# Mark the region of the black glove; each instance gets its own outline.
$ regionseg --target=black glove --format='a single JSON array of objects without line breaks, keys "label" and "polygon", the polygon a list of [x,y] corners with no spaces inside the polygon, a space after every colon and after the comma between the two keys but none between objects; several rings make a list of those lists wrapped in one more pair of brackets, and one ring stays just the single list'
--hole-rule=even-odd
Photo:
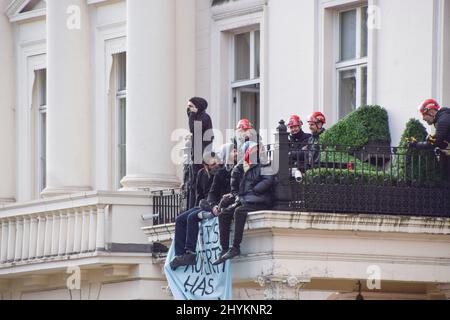
[{"label": "black glove", "polygon": [[219,210],[222,211],[222,210],[227,208],[234,204],[236,200],[237,199],[233,196],[234,197],[226,197],[222,198],[222,199],[219,204]]}]

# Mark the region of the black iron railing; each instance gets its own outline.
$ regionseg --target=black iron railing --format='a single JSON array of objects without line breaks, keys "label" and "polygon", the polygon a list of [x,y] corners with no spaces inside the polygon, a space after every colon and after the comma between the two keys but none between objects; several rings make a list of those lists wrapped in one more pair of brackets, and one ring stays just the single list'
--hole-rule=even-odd
[{"label": "black iron railing", "polygon": [[183,201],[182,196],[179,190],[165,190],[161,191],[157,191],[152,193],[153,203],[153,225],[161,225],[175,223],[176,219],[183,209]]},{"label": "black iron railing", "polygon": [[390,152],[376,153],[369,153],[365,150],[340,149],[335,147],[320,146],[317,151],[307,151],[297,154],[293,162],[291,183],[293,191],[293,200],[290,207],[304,211],[344,213],[368,213],[429,216],[450,216],[450,191],[448,177],[448,167],[442,156],[436,156],[434,152],[411,152],[405,149],[392,148]]},{"label": "black iron railing", "polygon": [[[405,148],[394,148],[384,145],[373,145],[363,148],[356,148],[349,146],[329,146],[319,145],[299,146],[289,142],[287,129],[282,120],[278,128],[274,144],[265,146],[263,150],[266,154],[263,159],[273,167],[276,174],[274,190],[275,206],[267,209],[327,213],[381,214],[413,216],[450,217],[450,156],[434,151],[422,152],[409,150]],[[186,192],[178,190],[168,190],[153,192],[153,203],[154,225],[174,223],[178,215],[186,209]]]},{"label": "black iron railing", "polygon": [[274,159],[278,167],[277,185],[275,188],[277,209],[327,213],[389,214],[393,215],[450,217],[450,170],[449,157],[438,151],[413,151],[406,148],[393,148],[384,145],[365,148],[356,148],[348,146],[337,146],[311,145],[303,147],[289,143],[285,125],[281,123],[277,135],[277,142],[275,146]]}]

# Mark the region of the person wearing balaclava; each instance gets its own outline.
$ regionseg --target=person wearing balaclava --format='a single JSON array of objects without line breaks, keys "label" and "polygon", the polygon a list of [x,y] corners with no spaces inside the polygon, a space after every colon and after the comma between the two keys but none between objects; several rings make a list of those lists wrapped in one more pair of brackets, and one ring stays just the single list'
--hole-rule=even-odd
[{"label": "person wearing balaclava", "polygon": [[192,162],[190,180],[190,190],[189,195],[188,208],[191,209],[195,207],[197,195],[196,194],[197,174],[202,168],[203,160],[203,155],[210,149],[212,149],[211,145],[214,138],[212,132],[213,127],[211,118],[206,112],[209,103],[203,98],[199,97],[193,97],[188,102],[188,107],[187,112],[189,120],[189,128],[192,139],[191,147],[192,145],[191,158]]}]

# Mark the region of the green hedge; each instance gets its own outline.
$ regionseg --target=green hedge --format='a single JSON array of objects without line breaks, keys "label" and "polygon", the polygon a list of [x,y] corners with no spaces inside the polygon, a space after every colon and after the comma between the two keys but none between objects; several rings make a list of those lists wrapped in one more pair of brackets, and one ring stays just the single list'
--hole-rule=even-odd
[{"label": "green hedge", "polygon": [[341,169],[316,169],[308,170],[304,177],[304,182],[308,184],[356,184],[361,183],[365,185],[395,185],[397,181],[397,178],[384,171],[372,169],[349,170]]},{"label": "green hedge", "polygon": [[393,159],[394,165],[394,174],[397,175],[399,180],[408,182],[420,180],[425,182],[434,181],[439,178],[439,170],[434,152],[430,151],[421,151],[413,149],[408,149],[408,141],[412,138],[416,139],[419,142],[425,141],[428,134],[426,129],[418,119],[411,119],[407,124],[400,143],[398,153]]},{"label": "green hedge", "polygon": [[326,145],[332,145],[351,146],[357,148],[361,148],[370,143],[385,144],[389,144],[390,146],[391,140],[389,125],[389,120],[387,111],[383,108],[379,106],[363,106],[345,117],[335,125],[326,131],[321,137],[321,144]]}]

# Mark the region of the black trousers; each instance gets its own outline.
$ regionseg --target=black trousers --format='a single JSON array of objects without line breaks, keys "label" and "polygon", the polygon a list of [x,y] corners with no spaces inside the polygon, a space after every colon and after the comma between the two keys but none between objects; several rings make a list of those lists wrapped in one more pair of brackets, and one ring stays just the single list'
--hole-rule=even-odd
[{"label": "black trousers", "polygon": [[222,249],[225,251],[229,249],[230,235],[230,230],[231,224],[234,217],[235,226],[233,247],[239,249],[242,242],[245,225],[249,211],[250,212],[260,211],[268,208],[266,205],[260,204],[262,205],[244,205],[237,208],[233,211],[226,211],[222,213],[219,217],[220,241]]},{"label": "black trousers", "polygon": [[188,209],[192,209],[196,207],[196,199],[197,195],[196,192],[196,185],[198,172],[204,167],[201,165],[192,164],[190,170],[191,170],[190,175],[189,188],[189,192]]}]

